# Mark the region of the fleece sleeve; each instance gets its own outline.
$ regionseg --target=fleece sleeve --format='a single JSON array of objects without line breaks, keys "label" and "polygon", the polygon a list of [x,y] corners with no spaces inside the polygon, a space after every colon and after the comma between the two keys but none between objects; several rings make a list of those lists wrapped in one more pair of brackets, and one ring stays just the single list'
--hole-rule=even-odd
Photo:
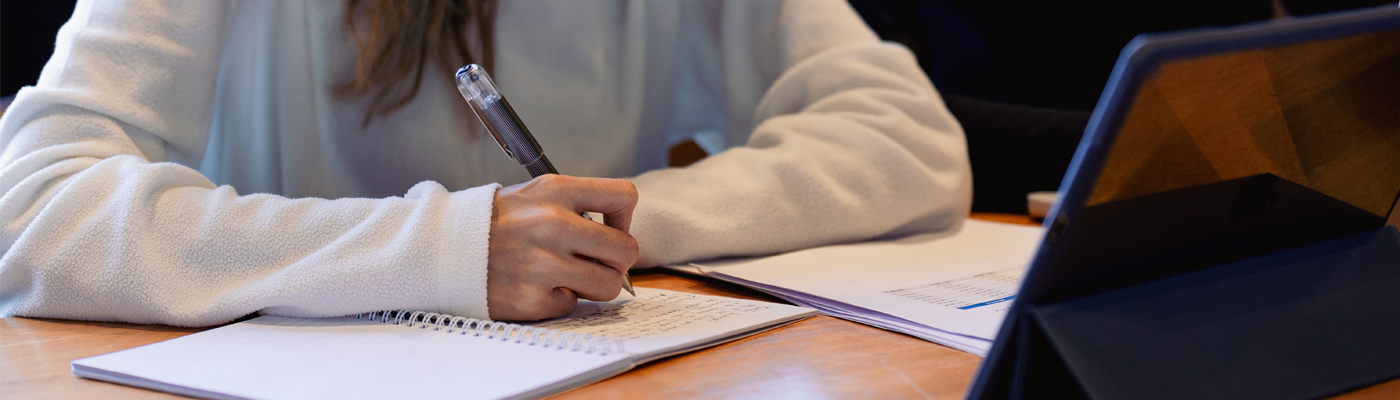
[{"label": "fleece sleeve", "polygon": [[72,19],[60,30],[55,51],[36,86],[23,89],[0,121],[0,249],[0,315],[8,315],[197,326],[219,324],[253,312],[309,317],[336,316],[383,309],[421,309],[486,319],[486,254],[495,184],[452,193],[432,181],[419,184],[400,197],[380,199],[292,199],[266,194],[239,195],[232,187],[215,185],[188,165],[198,165],[207,138],[225,4],[211,1],[100,1],[80,1]]},{"label": "fleece sleeve", "polygon": [[813,246],[919,232],[957,229],[968,214],[971,197],[971,173],[962,131],[906,47],[880,42],[845,2],[838,0],[799,0],[775,5],[770,9],[732,2],[722,8],[718,33],[723,60],[728,129],[747,134],[747,142],[685,168],[654,171],[634,178],[641,194],[632,229],[642,248],[641,267],[715,257],[768,254]]}]

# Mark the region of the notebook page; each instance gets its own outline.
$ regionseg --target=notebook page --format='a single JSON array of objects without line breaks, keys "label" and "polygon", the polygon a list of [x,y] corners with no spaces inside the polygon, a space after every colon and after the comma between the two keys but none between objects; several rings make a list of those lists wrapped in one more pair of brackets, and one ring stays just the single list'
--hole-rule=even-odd
[{"label": "notebook page", "polygon": [[556,349],[419,328],[354,318],[306,319],[265,316],[253,320],[129,350],[74,361],[74,367],[122,375],[241,398],[442,398],[506,398],[537,390],[547,393],[566,388],[556,384],[569,379],[591,381],[630,369],[631,362],[624,353],[605,355]]},{"label": "notebook page", "polygon": [[581,301],[577,309],[567,317],[530,324],[537,327],[602,336],[622,340],[627,352],[636,355],[635,359],[639,362],[715,344],[786,323],[815,315],[814,311],[782,304],[685,293],[659,289],[637,287],[637,297],[623,296],[608,302]]},{"label": "notebook page", "polygon": [[822,247],[763,258],[696,264],[705,271],[784,289],[787,294],[814,296],[892,315],[949,332],[990,340],[994,336],[1019,287],[1021,277],[1040,241],[1042,232],[1039,228],[971,220],[967,220],[959,232],[952,234],[926,234],[894,240]]}]

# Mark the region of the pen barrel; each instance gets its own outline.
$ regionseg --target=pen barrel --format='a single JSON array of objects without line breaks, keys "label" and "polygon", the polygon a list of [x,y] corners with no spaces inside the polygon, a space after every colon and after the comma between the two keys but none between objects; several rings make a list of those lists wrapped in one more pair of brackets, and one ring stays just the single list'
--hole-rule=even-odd
[{"label": "pen barrel", "polygon": [[481,105],[480,115],[488,127],[510,157],[514,159],[529,171],[532,177],[548,173],[558,174],[556,170],[544,155],[541,147],[535,140],[508,102],[505,98],[496,97],[489,102]]},{"label": "pen barrel", "polygon": [[557,170],[552,165],[548,159],[543,154],[539,154],[538,158],[532,162],[526,162],[522,161],[521,164],[530,174],[532,178],[535,177],[546,174],[557,174]]}]

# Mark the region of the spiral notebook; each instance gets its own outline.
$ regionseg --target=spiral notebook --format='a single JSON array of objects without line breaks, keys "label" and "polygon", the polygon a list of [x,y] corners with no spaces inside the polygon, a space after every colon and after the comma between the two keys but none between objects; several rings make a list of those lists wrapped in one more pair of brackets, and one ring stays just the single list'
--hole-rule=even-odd
[{"label": "spiral notebook", "polygon": [[528,324],[492,322],[419,311],[387,311],[340,318],[312,319],[267,316],[154,344],[72,361],[72,371],[76,376],[197,397],[222,399],[371,398],[535,398],[557,393],[622,373],[641,363],[741,338],[816,315],[814,311],[786,305],[637,287],[638,297],[627,296],[608,302],[582,302],[569,317]]}]

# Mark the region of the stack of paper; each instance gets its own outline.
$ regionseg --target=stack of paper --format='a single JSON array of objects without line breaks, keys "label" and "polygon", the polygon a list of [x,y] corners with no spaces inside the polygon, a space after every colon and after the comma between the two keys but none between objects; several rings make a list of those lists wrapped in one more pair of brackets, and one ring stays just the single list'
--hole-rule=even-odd
[{"label": "stack of paper", "polygon": [[969,220],[955,233],[926,234],[891,240],[814,248],[768,257],[704,262],[670,268],[691,273],[697,273],[757,289],[798,305],[815,309],[824,314],[914,336],[978,355],[986,354],[1017,291],[1026,268],[1042,237],[1042,230],[1034,227]]}]

